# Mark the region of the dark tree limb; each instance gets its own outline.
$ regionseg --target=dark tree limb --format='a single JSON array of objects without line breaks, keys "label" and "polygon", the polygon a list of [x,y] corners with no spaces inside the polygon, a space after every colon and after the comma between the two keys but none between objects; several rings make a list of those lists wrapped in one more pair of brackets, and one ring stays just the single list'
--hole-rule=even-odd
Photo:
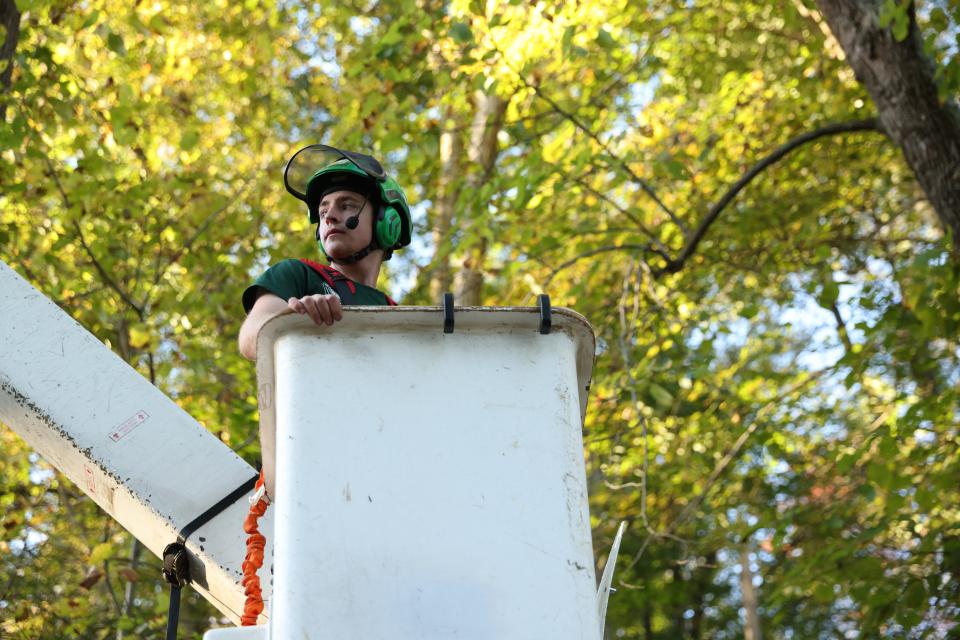
[{"label": "dark tree limb", "polygon": [[847,327],[836,302],[831,304],[830,310],[834,317],[837,327],[838,335],[847,353],[851,353],[853,349],[853,345],[848,332]]},{"label": "dark tree limb", "polygon": [[902,41],[897,41],[890,28],[881,28],[878,11],[881,3],[867,0],[817,0],[817,5],[844,51],[848,62],[876,105],[882,128],[899,147],[938,216],[945,230],[952,234],[954,254],[960,259],[960,110],[954,102],[941,100],[935,80],[935,65],[923,52],[923,40],[916,23],[913,2],[909,8],[910,28]]},{"label": "dark tree limb", "polygon": [[247,181],[237,192],[235,196],[228,200],[224,205],[208,214],[189,237],[183,242],[179,248],[161,268],[158,264],[152,283],[153,287],[145,297],[142,306],[147,307],[152,301],[152,294],[171,267],[179,262],[184,255],[192,250],[193,246],[202,235],[206,233],[214,222],[224,213],[239,202],[253,184],[253,181]]},{"label": "dark tree limb", "polygon": [[[19,28],[21,15],[14,0],[0,0],[0,23],[5,29],[5,37],[0,49],[0,92],[7,93],[11,87],[14,64],[14,56],[19,39],[20,32]],[[6,111],[6,101],[0,101],[0,122],[5,121]]]},{"label": "dark tree limb", "polygon": [[13,0],[0,0],[0,22],[5,28],[5,38],[0,50],[0,84],[6,91],[12,84],[13,58],[19,39],[21,14]]},{"label": "dark tree limb", "polygon": [[144,309],[133,300],[119,285],[110,275],[102,265],[93,252],[84,235],[79,221],[73,219],[73,225],[84,251],[107,286],[118,294],[123,301],[134,311],[142,321],[145,316]]},{"label": "dark tree limb", "polygon": [[709,210],[695,230],[689,234],[682,249],[676,258],[670,259],[664,267],[653,271],[654,276],[678,272],[695,252],[712,224],[716,221],[722,212],[745,187],[758,175],[766,169],[780,160],[793,150],[805,144],[823,137],[844,133],[863,131],[883,132],[876,118],[847,122],[830,124],[797,136],[778,148],[761,160],[745,173],[727,191]]}]

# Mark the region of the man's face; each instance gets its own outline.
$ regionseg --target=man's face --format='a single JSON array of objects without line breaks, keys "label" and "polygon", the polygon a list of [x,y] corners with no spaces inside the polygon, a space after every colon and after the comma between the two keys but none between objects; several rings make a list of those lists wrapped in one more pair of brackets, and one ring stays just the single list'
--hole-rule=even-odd
[{"label": "man's face", "polygon": [[[373,213],[372,204],[362,195],[351,191],[343,190],[330,193],[324,196],[319,207],[321,240],[327,255],[334,260],[348,257],[365,248],[371,243],[373,232]],[[359,215],[359,224],[352,230],[347,228],[346,223],[347,219]]]}]

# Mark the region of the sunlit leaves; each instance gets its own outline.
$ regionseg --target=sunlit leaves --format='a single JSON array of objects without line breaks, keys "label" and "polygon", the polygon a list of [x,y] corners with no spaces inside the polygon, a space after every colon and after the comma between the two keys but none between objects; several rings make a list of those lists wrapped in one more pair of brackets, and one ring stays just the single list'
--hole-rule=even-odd
[{"label": "sunlit leaves", "polygon": [[[284,256],[315,257],[312,230],[298,204],[283,194],[279,179],[283,159],[298,143],[328,141],[379,155],[415,202],[418,242],[391,261],[383,284],[400,288],[406,303],[434,305],[428,281],[445,256],[455,272],[479,272],[486,304],[524,304],[541,291],[588,316],[599,344],[585,434],[596,548],[602,556],[620,519],[631,520],[607,629],[624,638],[743,637],[736,573],[742,546],[752,548],[765,627],[770,637],[895,636],[909,627],[917,636],[957,612],[959,464],[956,449],[960,283],[945,242],[899,153],[880,135],[829,137],[798,149],[764,172],[731,202],[680,273],[656,274],[718,199],[757,161],[793,137],[828,122],[870,116],[872,106],[807,2],[507,2],[391,0],[367,5],[238,3],[125,5],[99,0],[65,9],[36,2],[23,26],[6,125],[0,128],[0,255],[233,447],[255,457],[254,372],[235,352],[240,292],[255,271]],[[162,593],[143,585],[143,609],[121,618],[101,578],[87,592],[79,585],[98,561],[117,594],[128,545],[55,477],[31,481],[32,461],[12,437],[0,457],[9,541],[24,539],[31,528],[48,536],[39,558],[7,554],[9,573],[27,569],[37,577],[14,606],[25,633],[67,634],[50,613],[70,612],[77,635],[113,634],[118,624],[146,637],[157,628],[166,605]],[[955,43],[957,3],[938,3],[917,15],[946,97],[960,85]],[[451,230],[436,242],[430,236],[444,179],[454,202]],[[496,161],[486,170],[475,140],[494,130]],[[493,96],[504,102],[502,120],[477,118],[481,104]],[[890,28],[898,30],[907,2],[886,3]],[[459,151],[448,175],[440,161],[452,139]]]}]

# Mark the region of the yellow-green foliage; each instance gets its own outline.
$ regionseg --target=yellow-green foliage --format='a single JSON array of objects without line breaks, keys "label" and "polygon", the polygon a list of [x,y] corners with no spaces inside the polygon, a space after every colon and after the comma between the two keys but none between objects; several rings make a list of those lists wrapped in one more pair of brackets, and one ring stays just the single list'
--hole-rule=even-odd
[{"label": "yellow-green foliage", "polygon": [[[236,351],[241,292],[255,272],[281,257],[317,257],[306,215],[282,189],[284,159],[300,145],[324,140],[379,156],[411,196],[421,241],[389,263],[384,283],[406,304],[432,304],[430,282],[443,264],[481,274],[483,304],[526,305],[541,291],[589,317],[600,342],[584,435],[596,551],[601,564],[619,520],[629,520],[606,629],[616,638],[743,638],[739,585],[740,549],[750,551],[766,638],[942,637],[960,607],[960,467],[957,453],[960,293],[950,246],[898,150],[877,132],[841,133],[799,147],[760,174],[725,208],[680,270],[663,271],[714,205],[747,170],[785,142],[823,125],[876,115],[811,2],[658,1],[564,2],[385,0],[378,2],[152,2],[19,0],[21,27],[9,86],[0,88],[0,256],[248,460],[257,457],[254,370]],[[4,428],[0,453],[0,637],[160,637],[167,597],[154,557],[129,571],[130,538]],[[960,88],[957,3],[936,2],[918,14],[945,100]],[[193,595],[185,607],[180,637],[197,637],[216,620],[214,611]],[[451,231],[439,246],[430,236],[442,182],[455,203]],[[499,155],[484,168],[474,141],[486,127],[494,132]],[[477,118],[478,104],[494,95],[505,105],[501,120]],[[453,174],[443,174],[441,139],[457,141]],[[899,30],[907,3],[886,2],[884,20]],[[123,587],[136,578],[134,608],[122,616]]]}]

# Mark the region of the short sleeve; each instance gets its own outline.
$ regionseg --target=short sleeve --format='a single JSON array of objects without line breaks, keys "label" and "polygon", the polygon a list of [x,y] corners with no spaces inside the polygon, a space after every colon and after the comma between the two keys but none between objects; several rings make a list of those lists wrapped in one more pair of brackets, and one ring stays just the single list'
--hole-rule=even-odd
[{"label": "short sleeve", "polygon": [[285,301],[292,297],[301,297],[307,294],[308,284],[306,268],[299,260],[286,259],[270,267],[262,274],[243,292],[242,301],[245,312],[249,313],[260,294],[260,288],[273,294]]}]

